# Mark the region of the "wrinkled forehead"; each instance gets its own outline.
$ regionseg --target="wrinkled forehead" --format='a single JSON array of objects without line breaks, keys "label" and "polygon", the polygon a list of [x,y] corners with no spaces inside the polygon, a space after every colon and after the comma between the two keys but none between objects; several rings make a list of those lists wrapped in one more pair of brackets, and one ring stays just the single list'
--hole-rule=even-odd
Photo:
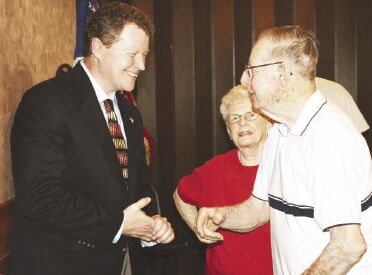
[{"label": "wrinkled forehead", "polygon": [[251,51],[249,62],[250,65],[257,65],[271,61],[271,53],[273,45],[271,42],[266,39],[259,39],[254,45]]},{"label": "wrinkled forehead", "polygon": [[228,115],[233,114],[243,114],[247,112],[252,112],[253,110],[252,104],[250,99],[249,97],[246,99],[237,100],[233,102],[228,106]]}]

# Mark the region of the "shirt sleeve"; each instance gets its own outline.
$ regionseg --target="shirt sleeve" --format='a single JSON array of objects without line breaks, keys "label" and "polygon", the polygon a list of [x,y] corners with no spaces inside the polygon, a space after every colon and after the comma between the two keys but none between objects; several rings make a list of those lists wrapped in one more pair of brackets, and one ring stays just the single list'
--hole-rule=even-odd
[{"label": "shirt sleeve", "polygon": [[350,93],[341,85],[338,83],[317,77],[316,80],[316,85],[322,94],[348,116],[361,133],[366,132],[369,128],[369,126]]},{"label": "shirt sleeve", "polygon": [[367,179],[363,179],[364,170],[366,171],[369,160],[367,155],[368,149],[362,136],[353,129],[349,129],[343,125],[335,125],[331,129],[327,128],[326,135],[319,132],[313,145],[313,153],[309,160],[310,168],[310,182],[313,183],[309,187],[314,199],[314,220],[324,232],[335,226],[346,224],[359,224],[361,221],[361,210],[362,192],[363,182]]},{"label": "shirt sleeve", "polygon": [[202,174],[201,168],[198,168],[190,175],[183,177],[180,181],[177,190],[178,194],[183,201],[189,204],[191,204],[197,206],[201,203],[199,197],[201,193],[201,182],[202,184],[201,176],[201,172]]},{"label": "shirt sleeve", "polygon": [[122,222],[119,230],[116,234],[112,242],[113,244],[114,242],[114,244],[118,242],[121,236],[121,234],[123,230],[124,224],[124,219],[123,222]]},{"label": "shirt sleeve", "polygon": [[252,194],[255,197],[261,200],[268,201],[268,197],[267,182],[265,182],[265,178],[263,170],[265,169],[263,167],[260,163],[259,169],[258,167],[257,175],[255,180],[254,187]]},{"label": "shirt sleeve", "polygon": [[357,106],[355,102],[350,94],[345,88],[341,86],[341,90],[343,91],[343,100],[344,102],[342,107],[342,111],[344,111],[349,117],[358,129],[360,133],[362,133],[368,130],[369,126],[363,115]]}]

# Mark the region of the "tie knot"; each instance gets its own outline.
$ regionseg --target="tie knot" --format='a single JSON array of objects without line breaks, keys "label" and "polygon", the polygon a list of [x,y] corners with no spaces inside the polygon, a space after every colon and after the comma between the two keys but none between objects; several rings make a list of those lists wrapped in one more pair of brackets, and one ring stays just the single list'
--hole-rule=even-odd
[{"label": "tie knot", "polygon": [[112,112],[113,110],[113,103],[111,99],[107,99],[103,102],[104,104],[104,106],[107,113]]}]

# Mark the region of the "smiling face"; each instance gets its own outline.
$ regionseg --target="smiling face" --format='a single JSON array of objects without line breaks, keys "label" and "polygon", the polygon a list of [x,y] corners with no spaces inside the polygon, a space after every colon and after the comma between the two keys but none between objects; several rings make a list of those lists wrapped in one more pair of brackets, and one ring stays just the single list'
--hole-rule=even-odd
[{"label": "smiling face", "polygon": [[246,114],[248,112],[253,112],[252,105],[249,99],[230,105],[227,109],[228,113],[227,114],[228,116],[233,114],[237,115],[241,115],[239,122],[231,124],[227,123],[227,130],[232,140],[238,149],[253,148],[258,148],[259,145],[265,142],[268,130],[270,127],[270,123],[266,119],[259,115],[256,120],[247,121],[242,115]]},{"label": "smiling face", "polygon": [[126,24],[115,42],[109,47],[104,46],[98,38],[95,38],[92,44],[93,51],[93,55],[98,59],[95,68],[95,77],[105,91],[120,91],[118,90],[131,91],[134,89],[136,80],[140,72],[144,71],[146,59],[149,49],[149,37],[143,30],[133,23]]}]

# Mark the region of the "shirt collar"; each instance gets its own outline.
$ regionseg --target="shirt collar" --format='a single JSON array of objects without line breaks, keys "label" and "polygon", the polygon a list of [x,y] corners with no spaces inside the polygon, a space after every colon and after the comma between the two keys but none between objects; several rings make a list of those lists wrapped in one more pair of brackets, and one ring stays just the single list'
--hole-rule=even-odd
[{"label": "shirt collar", "polygon": [[88,68],[86,66],[83,60],[79,62],[87,74],[92,84],[97,97],[100,104],[107,99],[110,99],[116,102],[115,92],[105,92],[101,86],[96,80],[90,72]]},{"label": "shirt collar", "polygon": [[308,99],[303,108],[291,132],[288,132],[288,128],[283,124],[279,123],[279,131],[280,131],[282,135],[294,135],[301,136],[306,130],[308,126],[312,120],[317,114],[323,106],[327,103],[327,99],[323,96],[320,94],[319,90],[315,90],[317,91]]}]

